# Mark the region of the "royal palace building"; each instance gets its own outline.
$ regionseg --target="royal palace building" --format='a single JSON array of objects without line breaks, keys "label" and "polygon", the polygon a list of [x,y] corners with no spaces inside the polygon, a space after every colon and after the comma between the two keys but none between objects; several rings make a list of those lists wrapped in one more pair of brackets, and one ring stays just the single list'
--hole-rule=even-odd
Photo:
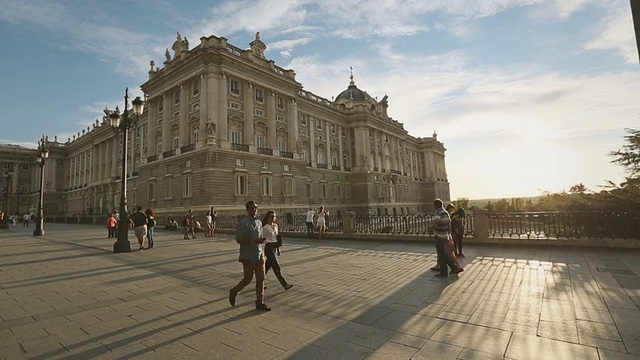
[{"label": "royal palace building", "polygon": [[[179,34],[161,68],[151,61],[147,81],[140,86],[146,97],[145,109],[136,128],[131,130],[128,143],[128,204],[154,208],[158,214],[180,214],[187,209],[202,212],[214,205],[219,213],[242,211],[247,200],[255,200],[261,208],[274,209],[283,213],[302,213],[310,206],[324,205],[335,214],[351,211],[361,214],[402,214],[431,212],[433,198],[450,199],[445,164],[445,147],[436,137],[418,138],[410,135],[400,122],[388,116],[388,96],[378,100],[356,86],[353,75],[346,89],[330,100],[307,91],[296,81],[294,70],[280,68],[264,56],[266,46],[258,32],[246,51],[230,44],[224,37],[202,37],[199,44],[190,50],[188,41]],[[50,214],[104,214],[118,208],[122,162],[122,136],[116,134],[103,118],[65,142],[46,139],[52,155],[45,167],[45,210]],[[26,169],[28,180],[10,188],[11,195],[21,188],[27,193],[35,191],[39,169],[35,163],[36,150],[14,149],[25,153],[32,152],[30,158],[2,157],[1,162]]]}]

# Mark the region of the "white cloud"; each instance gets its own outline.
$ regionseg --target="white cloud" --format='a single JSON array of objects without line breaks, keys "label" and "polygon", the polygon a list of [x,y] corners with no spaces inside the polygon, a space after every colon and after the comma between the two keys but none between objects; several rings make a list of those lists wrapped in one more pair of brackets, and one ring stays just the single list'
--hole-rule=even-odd
[{"label": "white cloud", "polygon": [[629,10],[625,8],[625,11],[621,11],[606,17],[602,20],[598,29],[596,37],[585,45],[585,49],[617,49],[627,63],[638,63],[638,55],[634,35],[632,18]]}]

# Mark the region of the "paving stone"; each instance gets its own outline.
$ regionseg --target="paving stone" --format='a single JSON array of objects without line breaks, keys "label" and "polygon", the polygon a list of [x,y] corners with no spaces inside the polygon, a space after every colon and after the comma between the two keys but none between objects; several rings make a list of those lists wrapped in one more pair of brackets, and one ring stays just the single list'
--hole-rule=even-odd
[{"label": "paving stone", "polygon": [[474,325],[451,322],[447,322],[440,327],[429,339],[432,340],[458,346],[494,354],[503,354],[511,336],[511,332]]},{"label": "paving stone", "polygon": [[599,354],[600,356],[600,360],[627,360],[638,359],[638,355],[635,355],[629,354],[623,351],[617,352],[619,351],[614,351],[607,349],[598,349]]},{"label": "paving stone", "polygon": [[599,360],[598,349],[588,346],[578,345],[556,340],[543,338],[535,336],[514,333],[506,351],[505,356],[514,359],[540,360],[555,359],[570,359],[593,360]]},{"label": "paving stone", "polygon": [[429,340],[418,350],[412,358],[414,360],[419,360],[440,359],[445,360],[450,359],[455,360],[464,348],[446,343],[436,341],[432,340]]},{"label": "paving stone", "polygon": [[[607,249],[597,250],[468,245],[469,258],[462,261],[466,271],[458,278],[435,279],[428,267],[436,260],[432,244],[330,240],[319,242],[291,236],[283,257],[287,278],[295,280],[295,291],[282,292],[272,276],[268,280],[267,300],[274,310],[265,314],[253,310],[254,293],[251,285],[239,296],[236,308],[227,303],[228,289],[238,281],[241,274],[233,235],[219,234],[214,240],[198,238],[184,242],[179,234],[157,231],[157,250],[127,254],[112,254],[112,242],[105,242],[102,231],[91,226],[52,223],[45,237],[35,239],[30,232],[0,232],[0,264],[0,358],[10,355],[11,359],[30,358],[166,359],[177,358],[199,359],[382,358],[414,358],[436,354],[461,359],[528,359],[539,351],[548,358],[560,358],[566,353],[577,359],[589,359],[595,352],[602,358],[639,358],[640,289],[636,278],[597,271],[619,263],[634,271],[640,271],[639,253]],[[31,246],[37,246],[39,255],[24,251]],[[32,351],[24,354],[20,340]],[[537,350],[519,352],[517,348]]]},{"label": "paving stone", "polygon": [[537,333],[540,337],[559,340],[568,342],[573,343],[579,343],[578,338],[578,329],[575,322],[570,322],[566,323],[562,322],[555,322],[543,321],[541,320],[538,324],[538,329]]}]

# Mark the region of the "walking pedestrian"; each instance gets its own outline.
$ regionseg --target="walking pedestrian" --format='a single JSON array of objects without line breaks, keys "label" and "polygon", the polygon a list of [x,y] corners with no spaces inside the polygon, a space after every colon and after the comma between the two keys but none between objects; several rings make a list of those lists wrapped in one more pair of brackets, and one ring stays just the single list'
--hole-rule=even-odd
[{"label": "walking pedestrian", "polygon": [[142,211],[142,207],[137,205],[136,211],[132,215],[131,221],[133,224],[134,232],[139,244],[139,251],[142,251],[144,248],[144,241],[147,234],[147,217]]},{"label": "walking pedestrian", "polygon": [[279,252],[279,246],[283,243],[277,239],[281,239],[278,226],[276,219],[277,216],[275,212],[270,210],[266,214],[262,222],[264,225],[262,229],[263,236],[266,238],[265,245],[266,264],[265,271],[265,276],[271,268],[284,289],[288,290],[294,286],[287,283],[281,273],[281,268],[278,261],[276,252]]},{"label": "walking pedestrian", "polygon": [[450,212],[451,218],[451,229],[454,245],[454,253],[457,258],[466,258],[462,251],[462,243],[464,235],[464,223],[466,216],[466,212],[464,208],[455,206],[455,204],[450,204],[453,211]]},{"label": "walking pedestrian", "polygon": [[147,217],[147,241],[148,245],[147,246],[148,249],[153,249],[154,245],[154,230],[156,223],[155,217],[155,213],[152,209],[148,208],[145,210],[145,214]]},{"label": "walking pedestrian", "polygon": [[264,303],[264,292],[265,260],[263,244],[266,240],[262,233],[262,223],[257,217],[257,204],[253,201],[248,201],[245,206],[247,212],[247,216],[243,217],[237,227],[235,236],[236,242],[240,244],[239,251],[239,262],[241,262],[243,267],[243,279],[234,287],[229,290],[229,302],[231,306],[235,306],[237,295],[242,289],[252,282],[255,272],[256,282],[256,310],[267,311],[272,309]]},{"label": "walking pedestrian", "polygon": [[433,201],[435,210],[432,227],[435,235],[435,239],[438,263],[438,273],[434,276],[439,277],[448,277],[447,266],[451,268],[451,274],[457,274],[463,271],[462,267],[456,265],[456,260],[452,253],[448,251],[447,247],[451,236],[450,230],[451,226],[451,220],[448,212],[443,207],[443,203],[441,199],[436,199]]},{"label": "walking pedestrian", "polygon": [[308,238],[313,238],[314,234],[314,218],[316,213],[314,209],[310,207],[307,212],[306,215],[306,222],[307,232]]},{"label": "walking pedestrian", "polygon": [[194,220],[192,211],[191,209],[184,215],[183,220],[184,235],[183,239],[189,239],[189,234],[193,238],[195,238],[194,225]]}]

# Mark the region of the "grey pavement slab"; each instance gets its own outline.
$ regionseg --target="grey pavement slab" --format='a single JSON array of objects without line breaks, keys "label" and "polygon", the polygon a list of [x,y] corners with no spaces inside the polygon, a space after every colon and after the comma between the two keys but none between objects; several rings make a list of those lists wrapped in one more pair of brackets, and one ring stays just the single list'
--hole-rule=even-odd
[{"label": "grey pavement slab", "polygon": [[271,273],[267,275],[266,301],[274,310],[266,313],[254,311],[255,288],[252,284],[239,294],[235,308],[228,305],[228,291],[243,275],[237,259],[237,245],[231,235],[183,240],[181,233],[156,230],[155,249],[121,254],[112,253],[113,239],[106,239],[106,231],[97,225],[46,224],[46,236],[32,237],[32,229],[18,227],[0,231],[0,359],[176,359],[615,359],[640,359],[640,252],[630,250],[482,245],[466,245],[463,274],[437,279],[429,269],[435,262],[435,249],[431,243],[287,238],[279,258],[285,278],[296,286],[285,292]]}]

